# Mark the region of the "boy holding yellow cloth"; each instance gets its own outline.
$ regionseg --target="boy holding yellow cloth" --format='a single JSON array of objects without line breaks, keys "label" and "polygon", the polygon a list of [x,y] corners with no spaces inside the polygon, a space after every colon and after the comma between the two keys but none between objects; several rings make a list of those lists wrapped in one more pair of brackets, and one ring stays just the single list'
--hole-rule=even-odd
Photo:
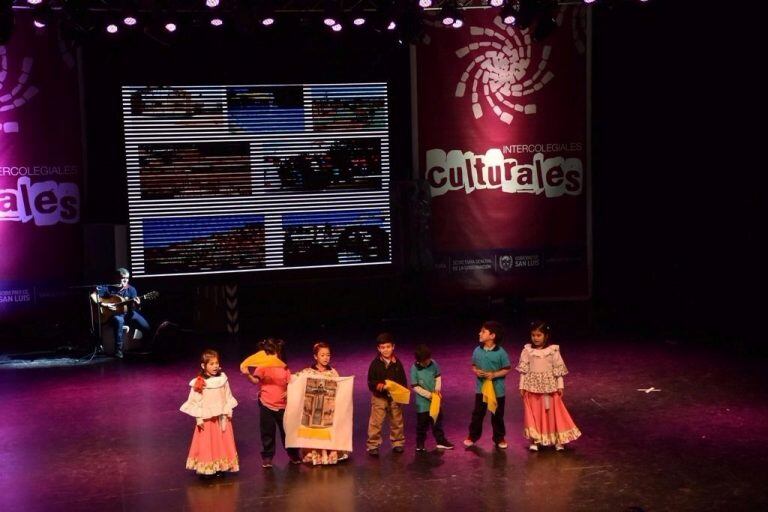
[{"label": "boy holding yellow cloth", "polygon": [[431,351],[425,344],[419,344],[415,350],[415,362],[410,368],[411,385],[416,395],[415,403],[417,412],[416,452],[425,452],[425,443],[427,432],[430,426],[437,445],[437,449],[451,450],[455,446],[446,439],[442,426],[442,414],[440,410],[441,392],[441,372],[438,363],[431,358]]},{"label": "boy holding yellow cloth", "polygon": [[472,369],[477,378],[475,401],[468,437],[464,442],[465,447],[471,447],[478,441],[482,434],[482,425],[487,410],[491,410],[491,423],[493,431],[493,441],[498,449],[506,449],[508,445],[505,439],[504,411],[505,407],[505,378],[511,369],[511,365],[508,354],[500,345],[503,339],[503,327],[501,323],[494,321],[487,321],[482,325],[479,335],[480,346],[475,348],[472,358]]},{"label": "boy holding yellow cloth", "polygon": [[[407,383],[404,367],[394,353],[395,346],[393,336],[389,333],[382,333],[376,338],[378,355],[370,364],[367,379],[369,389],[372,393],[371,402],[371,409],[366,446],[368,454],[372,456],[379,456],[379,448],[382,443],[382,430],[385,419],[389,419],[390,433],[390,439],[394,453],[403,453],[405,440],[404,421],[402,407],[398,400],[402,401],[407,393]],[[393,383],[404,388],[403,393]],[[393,392],[397,395],[398,399],[393,398]]]}]

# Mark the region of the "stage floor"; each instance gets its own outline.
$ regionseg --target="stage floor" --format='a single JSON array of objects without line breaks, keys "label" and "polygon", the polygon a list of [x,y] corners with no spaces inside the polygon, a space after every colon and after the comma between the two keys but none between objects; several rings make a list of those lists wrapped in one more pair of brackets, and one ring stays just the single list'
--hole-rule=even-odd
[{"label": "stage floor", "polygon": [[[415,413],[411,405],[406,410],[406,452],[394,455],[386,439],[380,458],[371,458],[364,450],[370,398],[365,383],[367,367],[374,355],[377,330],[325,333],[333,348],[333,365],[344,375],[355,375],[354,452],[350,461],[334,467],[291,466],[280,447],[272,470],[261,469],[256,390],[236,370],[240,357],[251,352],[252,343],[210,343],[223,351],[223,364],[240,405],[235,409],[234,428],[241,465],[241,473],[203,482],[183,467],[195,422],[177,410],[188,394],[187,382],[196,375],[196,354],[182,355],[170,361],[108,359],[96,364],[50,368],[0,369],[0,397],[4,419],[0,423],[0,493],[4,510],[174,511],[287,510],[293,511],[410,510],[551,510],[555,511],[764,510],[768,509],[768,403],[764,359],[748,359],[731,350],[700,347],[691,342],[583,335],[559,340],[570,374],[566,379],[565,403],[584,435],[564,452],[528,452],[522,434],[522,413],[515,374],[508,378],[506,423],[509,448],[503,452],[492,447],[489,419],[477,447],[467,450],[463,447],[474,396],[469,357],[476,344],[477,325],[421,323],[396,330],[397,352],[409,369],[415,344],[426,341],[443,369],[445,428],[456,450],[437,452],[430,434],[427,454],[415,454]],[[287,336],[290,367],[300,370],[310,358],[311,337]],[[515,335],[504,343],[514,362],[525,339]],[[638,390],[652,387],[662,391],[646,393]]]}]

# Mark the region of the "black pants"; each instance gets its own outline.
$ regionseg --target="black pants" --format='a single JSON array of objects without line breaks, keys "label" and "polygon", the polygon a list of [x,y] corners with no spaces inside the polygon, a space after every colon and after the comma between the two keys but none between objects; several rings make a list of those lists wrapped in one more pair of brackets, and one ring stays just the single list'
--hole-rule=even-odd
[{"label": "black pants", "polygon": [[438,415],[437,419],[434,423],[428,412],[423,412],[417,413],[417,424],[416,429],[417,433],[416,438],[416,443],[417,447],[423,447],[426,439],[427,432],[431,424],[433,435],[437,444],[444,444],[446,441],[445,435],[442,426],[442,410]]},{"label": "black pants", "polygon": [[[469,440],[476,441],[481,437],[482,433],[483,422],[487,409],[487,404],[483,402],[482,394],[475,394],[475,402],[471,422],[469,428]],[[505,436],[504,414],[505,402],[505,397],[497,397],[497,409],[495,413],[491,415],[491,423],[493,431],[493,442],[498,444]]]},{"label": "black pants", "polygon": [[[276,427],[279,428],[280,435],[283,446],[285,447],[285,432],[283,424],[283,419],[285,410],[281,409],[277,411],[267,408],[259,401],[260,415],[260,432],[262,445],[261,458],[272,458],[275,454],[275,445]],[[291,459],[295,459],[299,457],[299,450],[296,448],[286,448],[286,451]]]}]

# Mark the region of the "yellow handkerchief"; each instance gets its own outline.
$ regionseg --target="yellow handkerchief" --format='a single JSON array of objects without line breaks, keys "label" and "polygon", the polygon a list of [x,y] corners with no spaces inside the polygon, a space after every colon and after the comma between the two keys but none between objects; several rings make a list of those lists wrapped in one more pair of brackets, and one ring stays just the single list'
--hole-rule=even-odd
[{"label": "yellow handkerchief", "polygon": [[298,428],[298,437],[310,439],[331,440],[331,428],[312,428],[301,425]]},{"label": "yellow handkerchief", "polygon": [[245,367],[261,367],[265,368],[276,367],[280,368],[286,366],[284,362],[279,359],[276,355],[269,355],[264,351],[260,351],[245,359],[240,365],[241,372]]},{"label": "yellow handkerchief", "polygon": [[483,383],[481,388],[481,392],[483,397],[483,402],[487,403],[487,407],[489,411],[493,414],[495,414],[497,407],[497,400],[493,384],[491,379],[486,379]]},{"label": "yellow handkerchief", "polygon": [[385,388],[390,394],[393,400],[394,401],[401,404],[408,404],[410,400],[410,390],[404,387],[393,381],[389,380],[385,380]]},{"label": "yellow handkerchief", "polygon": [[438,392],[433,392],[432,395],[429,412],[430,417],[436,422],[438,416],[440,412],[441,402],[441,396]]}]

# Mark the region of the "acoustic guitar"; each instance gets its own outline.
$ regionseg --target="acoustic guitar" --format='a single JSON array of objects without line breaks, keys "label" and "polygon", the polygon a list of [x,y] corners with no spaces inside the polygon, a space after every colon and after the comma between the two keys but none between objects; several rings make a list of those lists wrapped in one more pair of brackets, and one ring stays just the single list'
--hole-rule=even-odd
[{"label": "acoustic guitar", "polygon": [[134,298],[127,299],[118,295],[112,295],[104,297],[99,297],[95,292],[91,294],[92,301],[99,306],[101,323],[106,325],[114,315],[126,314],[134,303],[135,304],[137,299],[141,301],[153,300],[160,296],[158,291],[152,291]]}]

